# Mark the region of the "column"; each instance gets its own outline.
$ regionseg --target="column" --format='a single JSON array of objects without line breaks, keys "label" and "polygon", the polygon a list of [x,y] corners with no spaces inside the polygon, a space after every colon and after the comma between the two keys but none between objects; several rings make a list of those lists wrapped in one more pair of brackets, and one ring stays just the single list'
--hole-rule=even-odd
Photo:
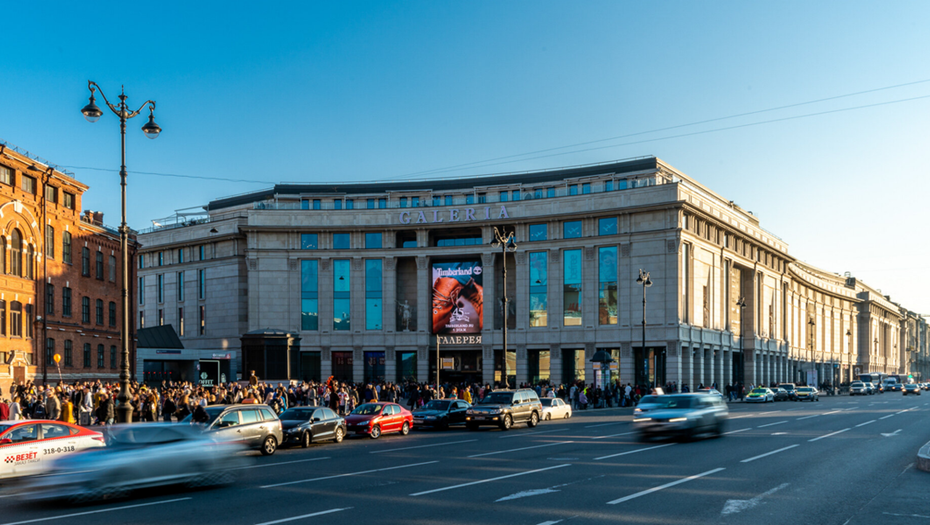
[{"label": "column", "polygon": [[[417,271],[417,332],[432,333],[432,328],[431,317],[432,307],[431,302],[432,284],[428,266],[428,258],[424,256],[418,256],[416,259]],[[485,289],[485,296],[487,296],[487,286]],[[418,370],[418,378],[426,376],[420,376]],[[418,364],[421,360],[418,355]]]},{"label": "column", "polygon": [[[351,316],[351,333],[356,334],[364,333],[366,324],[365,311],[365,282],[364,259],[360,257],[352,257],[350,265],[350,280]],[[362,360],[362,356],[356,356],[353,366],[354,370]],[[362,376],[356,375],[356,379]],[[362,374],[359,367],[359,374]]]},{"label": "column", "polygon": [[527,262],[528,255],[525,251],[513,253],[515,263],[515,275],[508,275],[508,280],[515,279],[515,295],[511,300],[515,301],[516,330],[521,331],[526,331],[529,327],[529,270]]},{"label": "column", "polygon": [[715,365],[715,381],[717,382],[718,390],[725,393],[726,380],[724,379],[725,375],[726,364],[725,353],[722,347],[721,349],[716,350],[717,354]]},{"label": "column", "polygon": [[691,385],[692,391],[696,391],[700,384],[704,383],[704,350],[701,348],[692,348],[693,368],[693,381]]},{"label": "column", "polygon": [[[394,332],[398,329],[396,312],[398,307],[396,297],[396,266],[397,260],[393,257],[387,257],[383,259],[382,268],[382,325],[384,333],[389,333]],[[396,355],[386,356],[386,363],[391,361],[393,367]],[[396,377],[392,375],[387,377]]]},{"label": "column", "polygon": [[[496,270],[495,259],[494,252],[482,254],[483,296],[483,321],[482,340],[485,345],[493,345],[494,331],[494,321],[495,313],[499,307],[498,298],[496,298],[495,281],[497,275]],[[493,375],[493,353],[491,358],[485,358],[485,362],[491,359],[491,365],[486,365],[486,368],[490,367]]]},{"label": "column", "polygon": [[515,373],[516,379],[516,385],[511,385],[513,388],[529,381],[528,372],[528,353],[525,344],[514,345],[516,357],[516,369]]},{"label": "column", "polygon": [[[560,384],[564,383],[564,379],[562,376],[562,358],[560,346],[557,344],[550,344],[550,382],[556,389]],[[621,352],[621,361],[620,366],[623,366],[622,350]]]},{"label": "column", "polygon": [[703,367],[704,365],[703,376],[703,382],[706,387],[710,387],[713,381],[713,360],[714,362],[713,350],[709,348],[702,348],[701,352],[704,356]]}]

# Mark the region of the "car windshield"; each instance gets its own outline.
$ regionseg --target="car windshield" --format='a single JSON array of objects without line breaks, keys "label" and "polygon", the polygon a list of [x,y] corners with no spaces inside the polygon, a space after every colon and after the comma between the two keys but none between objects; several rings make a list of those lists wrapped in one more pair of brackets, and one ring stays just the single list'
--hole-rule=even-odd
[{"label": "car windshield", "polygon": [[[205,410],[208,417],[207,421],[204,422],[204,426],[210,426],[223,411],[225,407],[219,406],[213,407],[206,407]],[[193,414],[190,414],[181,421],[183,423],[192,423]]]},{"label": "car windshield", "polygon": [[863,383],[858,381],[851,383],[852,388],[853,387],[859,387],[863,386]]},{"label": "car windshield", "polygon": [[510,404],[512,399],[513,394],[508,392],[492,392],[484,397],[478,404]]},{"label": "car windshield", "polygon": [[690,396],[679,396],[674,395],[670,396],[665,396],[661,401],[662,408],[669,409],[684,409],[693,408],[696,400]]},{"label": "car windshield", "polygon": [[753,392],[750,393],[757,394],[766,394],[768,390],[760,388],[757,388],[751,391]]},{"label": "car windshield", "polygon": [[659,397],[655,396],[648,395],[643,397],[642,397],[639,403],[640,405],[645,404],[651,404],[660,403],[660,401]]},{"label": "car windshield", "polygon": [[429,410],[433,410],[442,411],[448,410],[450,403],[449,401],[431,401],[422,408]]},{"label": "car windshield", "polygon": [[800,392],[804,392],[808,393],[813,391],[813,388],[809,387],[801,387],[797,389]]},{"label": "car windshield", "polygon": [[780,387],[788,391],[793,390],[794,388],[794,386],[785,384],[786,385],[780,385]]},{"label": "car windshield", "polygon": [[382,410],[382,405],[372,404],[362,404],[350,413],[356,415],[373,415],[380,414]]},{"label": "car windshield", "polygon": [[317,408],[291,408],[280,414],[279,419],[284,420],[298,420],[305,421],[309,420],[312,414]]},{"label": "car windshield", "polygon": [[547,407],[552,406],[553,402],[553,399],[549,398],[544,398],[540,399],[542,406]]}]

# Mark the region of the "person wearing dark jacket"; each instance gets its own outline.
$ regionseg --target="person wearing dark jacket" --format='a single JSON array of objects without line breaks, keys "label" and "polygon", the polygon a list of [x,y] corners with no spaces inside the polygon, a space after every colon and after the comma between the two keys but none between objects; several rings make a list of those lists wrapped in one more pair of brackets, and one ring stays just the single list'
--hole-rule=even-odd
[{"label": "person wearing dark jacket", "polygon": [[172,415],[177,411],[177,407],[170,395],[167,395],[164,402],[162,412],[164,421],[170,423],[172,420]]},{"label": "person wearing dark jacket", "polygon": [[102,425],[108,425],[113,424],[115,417],[115,408],[112,396],[107,395],[105,399],[101,401],[100,405],[97,410],[98,423]]}]

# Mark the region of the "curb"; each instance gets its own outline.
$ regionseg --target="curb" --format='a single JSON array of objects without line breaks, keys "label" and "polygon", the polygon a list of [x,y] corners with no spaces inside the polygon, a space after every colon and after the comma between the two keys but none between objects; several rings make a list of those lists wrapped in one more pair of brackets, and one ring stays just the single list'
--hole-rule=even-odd
[{"label": "curb", "polygon": [[917,466],[918,469],[926,472],[930,472],[930,441],[918,451]]}]

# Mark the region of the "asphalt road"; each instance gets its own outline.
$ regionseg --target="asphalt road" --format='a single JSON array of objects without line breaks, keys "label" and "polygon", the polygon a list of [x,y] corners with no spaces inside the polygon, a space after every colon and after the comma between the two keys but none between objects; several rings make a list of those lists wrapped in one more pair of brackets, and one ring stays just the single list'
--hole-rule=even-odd
[{"label": "asphalt road", "polygon": [[20,504],[15,483],[0,488],[0,525],[36,523],[61,524],[100,523],[266,525],[281,523],[525,524],[640,523],[647,524],[736,523],[819,524],[930,523],[930,474],[915,470],[916,451],[930,439],[930,396],[885,395],[825,398],[818,403],[732,404],[727,436],[690,442],[638,442],[632,431],[630,410],[588,411],[569,420],[541,423],[536,429],[415,431],[408,436],[389,435],[377,440],[356,437],[341,444],[320,444],[307,449],[281,449],[272,457],[255,457],[234,486],[209,490],[164,489],[135,495],[130,499],[84,506]]}]

